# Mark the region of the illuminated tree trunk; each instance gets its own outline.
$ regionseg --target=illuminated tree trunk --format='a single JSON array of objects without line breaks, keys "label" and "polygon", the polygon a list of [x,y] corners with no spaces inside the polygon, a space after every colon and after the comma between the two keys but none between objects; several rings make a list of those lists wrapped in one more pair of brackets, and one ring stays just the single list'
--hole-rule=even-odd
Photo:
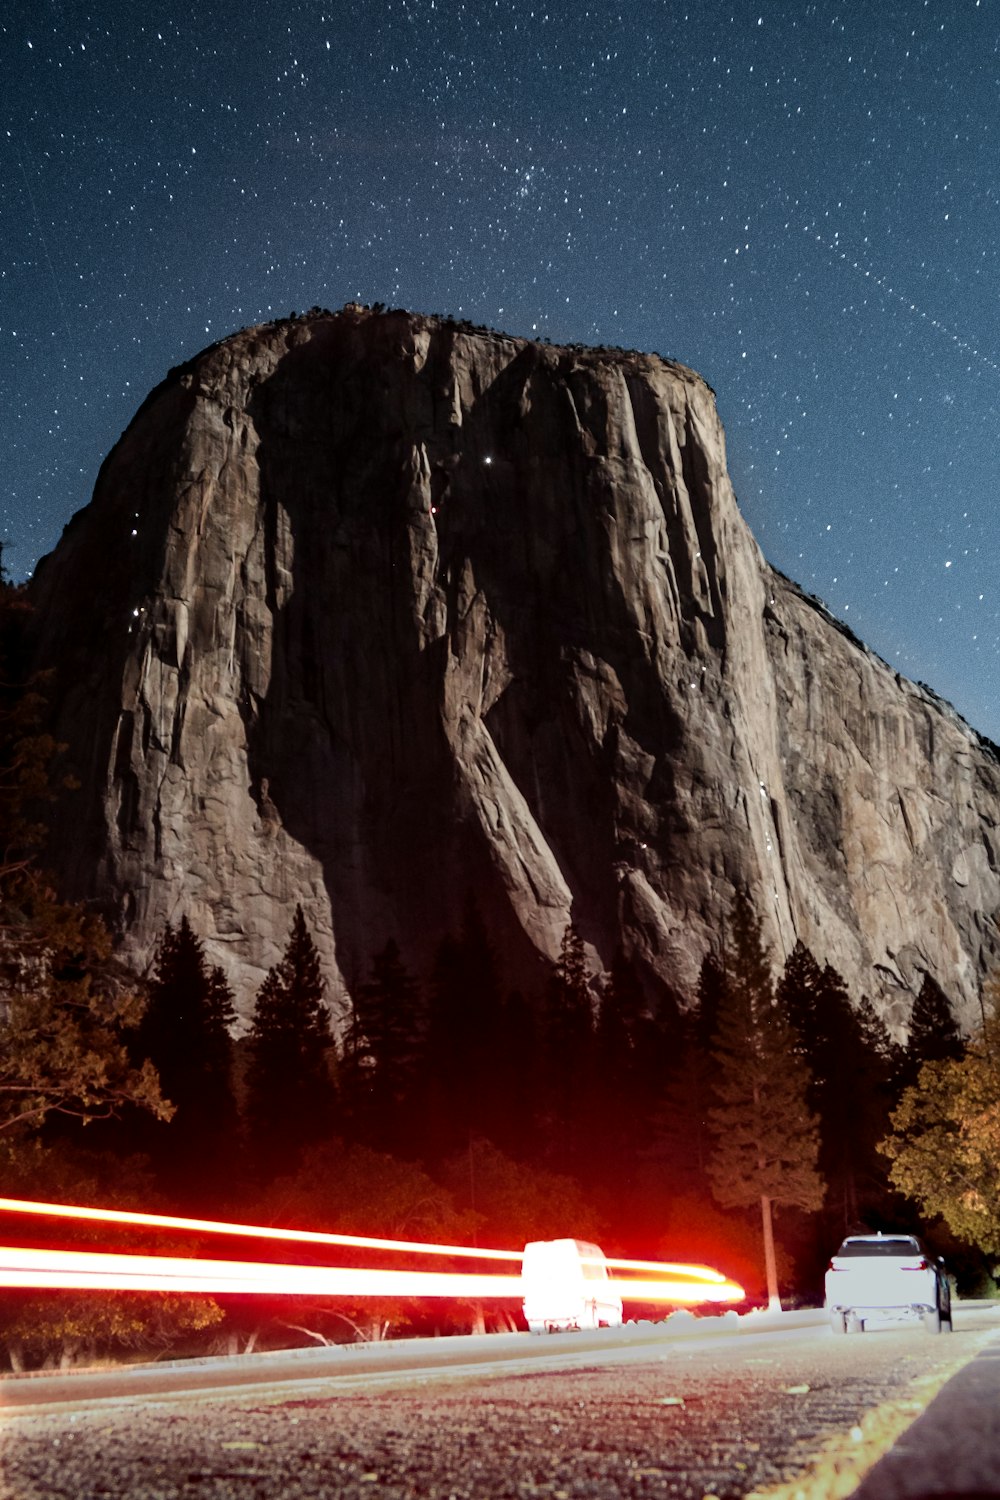
[{"label": "illuminated tree trunk", "polygon": [[776,1260],[772,1220],[772,1206],[770,1197],[762,1195],[761,1202],[766,1281],[769,1311],[781,1311],[781,1305],[778,1285]]}]

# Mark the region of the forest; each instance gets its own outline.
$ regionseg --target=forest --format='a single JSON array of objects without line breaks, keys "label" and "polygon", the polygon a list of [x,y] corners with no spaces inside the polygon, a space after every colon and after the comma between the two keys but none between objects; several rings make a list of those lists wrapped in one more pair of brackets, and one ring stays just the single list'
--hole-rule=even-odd
[{"label": "forest", "polygon": [[[355,1234],[517,1249],[528,1240],[569,1235],[596,1241],[608,1254],[706,1262],[742,1283],[752,1304],[780,1293],[785,1306],[820,1304],[824,1265],[845,1233],[881,1229],[919,1231],[947,1261],[961,1291],[993,1295],[993,1258],[1000,1255],[999,1137],[1000,1037],[992,1016],[997,984],[985,985],[981,1027],[963,1037],[943,989],[927,974],[913,1004],[905,1045],[891,1038],[868,998],[848,994],[842,978],[800,943],[780,967],[765,946],[758,916],[739,895],[717,950],[705,957],[695,995],[650,990],[625,952],[593,973],[582,931],[571,921],[555,963],[541,967],[533,990],[512,988],[471,893],[427,973],[414,972],[394,940],[383,935],[351,997],[349,1025],[333,1035],[320,957],[299,907],[283,955],[252,999],[250,1028],[237,1037],[235,998],[186,918],[163,931],[151,976],[139,979],[115,961],[109,932],[96,914],[65,904],[44,871],[45,813],[64,783],[58,747],[45,732],[45,682],[27,679],[22,656],[26,608],[21,590],[2,584],[0,603],[0,1172],[4,1195]],[[0,1293],[0,1360],[14,1370],[94,1360],[518,1326],[518,1307],[303,1299],[10,1291]],[[253,1257],[259,1250],[205,1245],[163,1230],[143,1236],[104,1226],[29,1228],[5,1219],[6,1242]]]}]

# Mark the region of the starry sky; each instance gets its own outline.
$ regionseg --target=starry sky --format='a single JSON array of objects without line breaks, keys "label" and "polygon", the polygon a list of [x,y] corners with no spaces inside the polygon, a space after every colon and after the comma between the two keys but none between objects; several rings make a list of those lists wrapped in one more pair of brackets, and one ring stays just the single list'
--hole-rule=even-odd
[{"label": "starry sky", "polygon": [[815,595],[901,673],[931,685],[983,733],[1000,742],[1000,610],[997,406],[1000,395],[1000,0],[350,0],[257,0],[231,8],[170,0],[8,0],[0,12],[0,433],[5,473],[0,526],[12,575],[24,578],[90,496],[100,463],[149,389],[173,366],[241,325],[355,299],[468,318],[519,335],[652,349],[696,367],[717,391],[738,501],[769,560]]}]

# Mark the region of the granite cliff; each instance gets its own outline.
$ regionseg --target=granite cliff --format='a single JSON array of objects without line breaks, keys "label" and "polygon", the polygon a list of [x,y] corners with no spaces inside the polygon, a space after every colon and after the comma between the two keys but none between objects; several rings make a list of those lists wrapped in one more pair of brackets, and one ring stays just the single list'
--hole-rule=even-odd
[{"label": "granite cliff", "polygon": [[352,981],[390,935],[414,963],[424,961],[472,891],[515,966],[555,954],[571,910],[604,965],[620,940],[651,975],[689,992],[705,952],[718,944],[736,888],[750,888],[779,963],[799,937],[901,1024],[926,971],[972,1016],[977,984],[998,950],[1000,773],[995,751],[934,695],[900,677],[765,562],[735,504],[712,391],[693,371],[653,355],[543,346],[435,319],[351,307],[238,332],[176,371],[148,398],[103,466],[92,503],[75,517],[34,580],[38,665],[53,668],[57,727],[82,785],[60,820],[52,858],[72,894],[102,903],[131,962],[146,965],[164,924],[186,913],[247,1004],[264,969],[277,958],[300,900],[338,986]]}]

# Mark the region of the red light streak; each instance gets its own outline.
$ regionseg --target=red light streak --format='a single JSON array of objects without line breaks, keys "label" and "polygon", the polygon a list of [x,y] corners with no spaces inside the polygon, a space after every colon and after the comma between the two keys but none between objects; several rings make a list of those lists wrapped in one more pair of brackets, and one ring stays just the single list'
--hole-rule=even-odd
[{"label": "red light streak", "polygon": [[[520,1275],[483,1274],[305,1266],[144,1255],[0,1248],[0,1287],[27,1287],[197,1291],[209,1293],[240,1292],[281,1295],[519,1298],[523,1295]],[[0,1212],[156,1228],[180,1229],[237,1237],[344,1246],[410,1253],[521,1262],[522,1252],[278,1228],[159,1214],[41,1202],[0,1197]],[[608,1289],[627,1300],[676,1304],[742,1301],[744,1289],[707,1266],[608,1258],[608,1268],[648,1274],[608,1280]]]},{"label": "red light streak", "polygon": [[[507,1275],[324,1267],[95,1252],[0,1248],[0,1286],[15,1287],[108,1290],[128,1290],[345,1297],[522,1298],[521,1276]],[[728,1282],[706,1288],[705,1283],[664,1280],[610,1280],[608,1289],[640,1301],[692,1302],[741,1300],[742,1289]]]},{"label": "red light streak", "polygon": [[449,1256],[510,1261],[520,1261],[522,1252],[407,1241],[304,1230],[297,1230],[159,1214],[48,1203],[0,1197],[0,1211],[108,1223],[186,1230],[244,1238],[255,1238]]}]

